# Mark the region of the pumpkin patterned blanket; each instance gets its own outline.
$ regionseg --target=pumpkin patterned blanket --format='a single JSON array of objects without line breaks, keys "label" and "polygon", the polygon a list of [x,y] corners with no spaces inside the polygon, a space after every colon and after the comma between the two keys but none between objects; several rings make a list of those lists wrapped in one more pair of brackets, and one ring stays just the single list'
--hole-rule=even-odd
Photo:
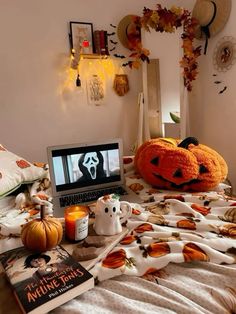
[{"label": "pumpkin patterned blanket", "polygon": [[[228,197],[221,191],[216,191],[200,193],[179,193],[154,189],[133,172],[133,157],[125,158],[126,184],[144,200],[142,205],[132,204],[132,216],[126,226],[131,230],[110,253],[91,270],[99,283],[95,288],[76,298],[54,310],[53,313],[85,313],[122,313],[129,312],[146,313],[215,313],[234,313],[236,308],[236,283],[234,279],[236,274],[236,200]],[[9,245],[19,245],[20,238],[8,238],[0,242],[5,245],[2,249],[8,249]],[[15,199],[5,199],[5,211],[11,212],[11,206]],[[17,215],[15,211],[15,222],[24,212]],[[2,303],[10,298],[1,297]],[[10,306],[8,300],[2,308]],[[4,288],[1,293],[10,293]],[[20,222],[27,220],[26,215]]]},{"label": "pumpkin patterned blanket", "polygon": [[151,274],[171,263],[180,263],[194,261],[212,262],[218,264],[235,264],[236,260],[236,201],[227,197],[221,192],[188,193],[170,192],[159,191],[150,187],[139,176],[134,174],[133,170],[132,158],[130,158],[130,167],[126,162],[126,175],[127,185],[138,194],[144,201],[143,205],[133,204],[133,211],[132,216],[127,225],[130,230],[129,234],[117,245],[115,249],[104,258],[93,270],[94,275],[100,281],[122,274],[141,276]]}]

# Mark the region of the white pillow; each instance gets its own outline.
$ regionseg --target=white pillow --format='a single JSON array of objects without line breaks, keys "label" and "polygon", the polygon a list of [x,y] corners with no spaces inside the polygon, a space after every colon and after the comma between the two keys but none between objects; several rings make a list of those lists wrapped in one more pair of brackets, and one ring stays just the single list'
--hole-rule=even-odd
[{"label": "white pillow", "polygon": [[46,176],[46,171],[42,168],[35,166],[31,163],[22,158],[7,150],[0,144],[0,199],[9,194],[18,188],[22,184],[26,184],[31,183]]}]

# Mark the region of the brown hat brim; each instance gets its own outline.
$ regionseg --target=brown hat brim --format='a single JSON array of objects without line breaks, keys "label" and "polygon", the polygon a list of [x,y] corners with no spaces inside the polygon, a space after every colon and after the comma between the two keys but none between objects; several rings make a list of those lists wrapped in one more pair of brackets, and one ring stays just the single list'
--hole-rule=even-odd
[{"label": "brown hat brim", "polygon": [[134,23],[134,19],[138,17],[135,15],[128,15],[124,17],[123,17],[119,23],[117,29],[117,35],[119,40],[124,47],[130,50],[135,49],[135,45],[136,45],[141,42],[141,33],[140,29],[138,29],[136,24]]},{"label": "brown hat brim", "polygon": [[[232,2],[231,0],[214,0],[215,6],[216,4],[216,9],[215,16],[212,22],[209,26],[209,30],[210,34],[211,37],[215,35],[221,31],[224,27],[227,22],[230,15],[231,10]],[[200,25],[195,34],[196,38],[200,39],[204,39],[205,37],[203,32],[201,32],[200,27],[206,25],[202,25],[201,21],[204,20],[204,14],[208,14],[204,10],[204,4],[212,4],[210,0],[197,0],[193,9],[192,13],[192,17],[196,18],[199,21]]]}]

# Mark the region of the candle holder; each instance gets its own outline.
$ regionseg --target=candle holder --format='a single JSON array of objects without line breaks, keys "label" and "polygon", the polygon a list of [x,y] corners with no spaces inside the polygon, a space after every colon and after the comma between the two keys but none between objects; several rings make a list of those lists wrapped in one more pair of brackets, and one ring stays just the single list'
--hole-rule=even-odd
[{"label": "candle holder", "polygon": [[76,242],[81,241],[87,237],[88,233],[89,208],[86,206],[74,205],[76,206],[71,206],[65,209],[65,238],[71,242]]}]

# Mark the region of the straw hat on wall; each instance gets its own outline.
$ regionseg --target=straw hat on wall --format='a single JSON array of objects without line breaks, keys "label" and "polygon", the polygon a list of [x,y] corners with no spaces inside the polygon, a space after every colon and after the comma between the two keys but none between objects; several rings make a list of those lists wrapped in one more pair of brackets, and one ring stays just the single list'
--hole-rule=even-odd
[{"label": "straw hat on wall", "polygon": [[126,16],[122,18],[118,25],[117,30],[117,35],[119,40],[124,47],[131,50],[135,49],[135,48],[141,41],[141,31],[139,27],[134,23],[135,18],[138,16],[134,15],[126,15]]},{"label": "straw hat on wall", "polygon": [[208,38],[209,38],[215,35],[222,30],[226,23],[229,17],[231,9],[231,0],[216,0],[212,1],[206,0],[197,0],[193,9],[192,13],[192,17],[196,18],[199,22],[199,26],[196,33],[196,38],[201,39],[205,39],[208,34]]}]

